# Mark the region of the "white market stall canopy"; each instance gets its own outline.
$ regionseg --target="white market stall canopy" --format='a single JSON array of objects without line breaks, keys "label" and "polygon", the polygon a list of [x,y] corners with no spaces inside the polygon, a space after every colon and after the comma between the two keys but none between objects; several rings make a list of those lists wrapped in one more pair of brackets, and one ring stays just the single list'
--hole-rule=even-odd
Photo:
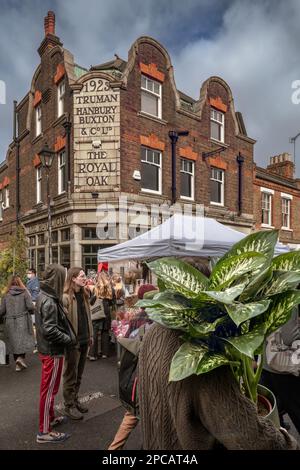
[{"label": "white market stall canopy", "polygon": [[[237,242],[244,238],[245,234],[232,229],[218,222],[214,219],[210,218],[189,215],[175,214],[163,223],[137,237],[114,246],[102,249],[98,251],[98,262],[110,262],[128,259],[146,259],[159,257],[180,256],[220,257],[224,254]],[[278,242],[275,249],[275,255],[288,252],[289,248]]]}]

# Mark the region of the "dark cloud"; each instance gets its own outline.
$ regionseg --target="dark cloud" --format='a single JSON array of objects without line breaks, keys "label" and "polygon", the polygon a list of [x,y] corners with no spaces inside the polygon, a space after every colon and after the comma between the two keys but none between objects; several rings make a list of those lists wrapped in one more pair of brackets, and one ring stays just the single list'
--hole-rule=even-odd
[{"label": "dark cloud", "polygon": [[[298,46],[300,39],[299,21],[300,17],[300,4],[298,0],[277,1],[271,0],[249,2],[241,0],[186,0],[182,2],[169,0],[159,2],[155,0],[92,0],[85,2],[77,0],[52,1],[48,0],[2,1],[0,23],[0,80],[5,81],[7,89],[7,105],[0,104],[0,161],[4,159],[6,150],[12,135],[12,101],[23,97],[28,90],[34,70],[39,61],[37,50],[43,36],[43,19],[49,8],[56,12],[56,32],[64,44],[74,55],[76,62],[86,67],[112,59],[114,52],[126,59],[129,48],[136,38],[142,35],[149,35],[160,41],[169,51],[174,67],[177,87],[195,98],[199,97],[200,84],[211,75],[218,75],[225,79],[232,88],[236,109],[242,111],[249,135],[258,141],[255,147],[255,160],[265,166],[270,155],[293,150],[288,139],[300,131],[300,106],[291,103],[292,82],[300,78]],[[300,138],[298,156],[300,160]]]}]

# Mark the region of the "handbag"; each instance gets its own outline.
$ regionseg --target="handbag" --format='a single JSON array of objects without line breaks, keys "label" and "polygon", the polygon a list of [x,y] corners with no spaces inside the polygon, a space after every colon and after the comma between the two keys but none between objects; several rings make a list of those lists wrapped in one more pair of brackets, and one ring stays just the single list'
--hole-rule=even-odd
[{"label": "handbag", "polygon": [[290,346],[285,345],[283,342],[280,331],[276,331],[278,332],[273,333],[268,337],[266,347],[265,353],[266,361],[267,366],[273,370],[278,373],[285,374],[291,374],[296,376],[300,376],[300,341],[298,340],[294,341]]},{"label": "handbag", "polygon": [[92,321],[99,320],[107,318],[106,317],[104,309],[103,299],[97,298],[93,306],[91,308],[91,317]]}]

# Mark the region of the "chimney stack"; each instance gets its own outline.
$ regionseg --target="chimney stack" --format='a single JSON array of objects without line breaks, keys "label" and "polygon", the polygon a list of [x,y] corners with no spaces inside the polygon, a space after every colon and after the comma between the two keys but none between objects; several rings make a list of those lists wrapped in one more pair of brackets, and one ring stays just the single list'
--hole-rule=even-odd
[{"label": "chimney stack", "polygon": [[44,24],[45,36],[47,36],[49,34],[55,35],[55,13],[52,11],[48,11],[48,13],[46,17],[44,19]]},{"label": "chimney stack", "polygon": [[292,158],[290,154],[286,152],[283,153],[275,156],[270,157],[270,163],[267,167],[267,170],[271,173],[276,174],[280,176],[285,177],[290,179],[294,179],[294,176],[295,166],[292,160]]}]

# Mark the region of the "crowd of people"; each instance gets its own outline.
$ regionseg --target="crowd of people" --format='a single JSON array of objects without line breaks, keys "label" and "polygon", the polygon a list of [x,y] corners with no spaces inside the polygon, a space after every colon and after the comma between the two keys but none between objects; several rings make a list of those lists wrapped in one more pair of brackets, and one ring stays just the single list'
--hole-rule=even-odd
[{"label": "crowd of people", "polygon": [[[258,416],[255,406],[241,393],[228,366],[219,368],[200,376],[194,375],[178,382],[168,382],[170,365],[174,355],[181,345],[181,332],[163,327],[150,321],[145,310],[136,306],[137,299],[143,299],[145,293],[157,289],[153,284],[143,284],[129,292],[119,274],[110,275],[105,269],[89,279],[81,267],[73,267],[68,270],[57,264],[47,266],[40,283],[33,268],[27,272],[28,281],[26,287],[18,275],[11,277],[1,301],[0,316],[5,318],[6,363],[13,355],[16,373],[27,368],[26,354],[37,349],[41,363],[41,376],[39,410],[39,430],[36,437],[37,443],[62,442],[70,437],[69,433],[55,431],[55,427],[63,423],[68,419],[81,421],[88,409],[79,399],[80,387],[87,359],[93,361],[109,357],[111,341],[116,341],[118,362],[120,366],[121,356],[120,338],[132,339],[141,336],[137,378],[139,394],[139,416],[127,408],[124,417],[108,450],[119,450],[123,448],[130,433],[140,420],[143,440],[143,448],[148,450],[211,449],[222,447],[229,449],[295,449],[299,446],[282,426],[279,430],[267,419]],[[287,410],[299,432],[299,397],[295,393],[293,406],[283,398],[289,384],[293,383],[296,392],[299,386],[299,378],[288,379],[285,373],[279,374],[265,367],[264,381],[268,383],[278,397],[282,412]],[[62,379],[64,407],[61,415],[54,415],[54,401]],[[294,336],[291,341],[299,334],[298,314],[291,330]],[[204,275],[209,276],[207,266],[196,265]]]}]

